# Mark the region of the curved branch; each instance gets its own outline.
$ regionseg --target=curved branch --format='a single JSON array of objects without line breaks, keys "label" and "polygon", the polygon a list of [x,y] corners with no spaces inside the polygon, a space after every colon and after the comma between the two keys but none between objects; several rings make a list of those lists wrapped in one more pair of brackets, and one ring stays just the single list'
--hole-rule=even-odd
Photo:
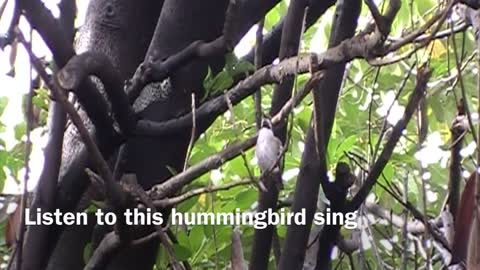
[{"label": "curved branch", "polygon": [[[269,83],[278,83],[288,76],[310,72],[327,69],[338,64],[348,62],[356,58],[369,58],[375,55],[380,56],[387,54],[388,52],[378,48],[382,43],[384,38],[382,34],[378,31],[373,34],[363,33],[341,42],[338,46],[331,48],[320,54],[310,53],[288,58],[275,65],[269,65],[262,68],[240,82],[226,93],[234,105],[254,93],[256,88]],[[137,123],[136,134],[140,135],[155,136],[174,133],[181,129],[190,128],[192,116],[188,114],[178,118],[169,120],[162,122],[157,122],[146,120],[141,120]],[[228,108],[225,100],[223,96],[219,96],[199,107],[196,112],[197,122],[207,118],[224,113]]]},{"label": "curved branch", "polygon": [[84,89],[80,89],[80,85],[91,75],[98,77],[102,83],[110,101],[115,118],[124,134],[130,133],[135,125],[135,118],[134,113],[130,106],[127,96],[123,90],[123,84],[120,75],[113,65],[109,58],[105,54],[98,52],[86,52],[72,57],[62,70],[57,74],[57,79],[59,84],[62,88],[72,90],[78,94],[80,90],[85,91]]},{"label": "curved branch", "polygon": [[[51,52],[56,63],[60,68],[64,66],[75,53],[72,42],[70,42],[62,27],[41,1],[27,0],[18,0],[19,7],[25,12],[26,18],[32,27],[39,33]],[[89,117],[96,128],[99,135],[103,138],[110,138],[114,136],[112,127],[113,122],[108,115],[107,107],[104,102],[102,103],[101,95],[94,90],[96,88],[91,81],[87,81],[84,87],[84,91],[78,95],[79,100],[85,108]]]},{"label": "curved branch", "polygon": [[21,33],[18,33],[18,37],[20,41],[24,46],[30,58],[32,64],[45,83],[52,92],[54,96],[69,116],[77,129],[90,155],[92,161],[97,168],[100,174],[105,181],[107,199],[116,210],[120,210],[124,208],[126,199],[126,194],[117,182],[113,179],[113,175],[109,167],[93,139],[91,137],[84,123],[74,106],[69,102],[67,97],[60,87],[55,83],[49,79],[48,75],[39,59],[34,55],[29,45]]},{"label": "curved branch", "polygon": [[96,270],[105,269],[111,260],[118,252],[120,250],[125,246],[118,235],[114,232],[109,232],[111,233],[106,234],[102,240],[100,244],[95,250],[95,251],[84,268],[84,270]]},{"label": "curved branch", "polygon": [[198,40],[190,44],[185,48],[179,52],[169,57],[165,60],[157,61],[149,61],[140,65],[132,79],[129,83],[130,83],[127,90],[129,100],[132,104],[136,100],[145,86],[149,83],[166,79],[174,71],[188,63],[199,58],[204,58],[222,55],[229,51],[227,47],[227,44],[223,36],[222,36],[210,42],[206,42]]},{"label": "curved branch", "polygon": [[130,101],[133,103],[147,84],[163,80],[172,74],[171,73],[183,65],[199,57],[208,57],[221,55],[231,50],[240,40],[240,38],[246,34],[249,28],[262,17],[280,1],[278,0],[265,0],[261,1],[255,0],[237,0],[238,3],[229,6],[232,8],[231,12],[237,20],[233,23],[232,18],[227,18],[227,25],[224,25],[224,29],[228,32],[210,42],[206,42],[202,40],[197,40],[179,52],[166,59],[146,59],[145,63],[139,67],[130,81],[127,90]]}]

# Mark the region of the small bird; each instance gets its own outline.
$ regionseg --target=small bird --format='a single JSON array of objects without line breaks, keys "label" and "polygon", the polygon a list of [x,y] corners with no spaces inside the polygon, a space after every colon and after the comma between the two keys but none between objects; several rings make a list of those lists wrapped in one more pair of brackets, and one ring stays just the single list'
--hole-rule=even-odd
[{"label": "small bird", "polygon": [[261,128],[259,131],[256,145],[255,154],[258,161],[258,164],[261,170],[262,174],[266,172],[269,173],[276,173],[280,172],[277,160],[283,151],[283,147],[281,142],[273,133],[271,120],[268,118],[263,118]]}]

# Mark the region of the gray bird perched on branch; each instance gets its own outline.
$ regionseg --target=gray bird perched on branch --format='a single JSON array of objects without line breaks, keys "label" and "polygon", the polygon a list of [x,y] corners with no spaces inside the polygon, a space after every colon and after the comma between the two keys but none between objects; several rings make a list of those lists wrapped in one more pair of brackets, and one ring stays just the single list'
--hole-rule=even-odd
[{"label": "gray bird perched on branch", "polygon": [[[271,120],[267,118],[263,118],[261,128],[259,131],[255,150],[255,154],[260,168],[263,176],[271,173],[275,174],[280,172],[279,166],[278,164],[283,151],[283,146],[280,140],[273,133]],[[279,183],[281,187],[281,183]]]}]

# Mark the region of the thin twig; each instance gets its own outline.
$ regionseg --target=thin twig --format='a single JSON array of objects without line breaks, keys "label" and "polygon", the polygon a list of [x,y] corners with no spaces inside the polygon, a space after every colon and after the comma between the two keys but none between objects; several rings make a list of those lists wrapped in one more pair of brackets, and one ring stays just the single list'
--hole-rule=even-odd
[{"label": "thin twig", "polygon": [[[402,237],[401,239],[403,247],[408,246],[409,241],[408,236],[408,210],[404,208],[403,213],[403,223],[401,235]],[[403,270],[407,270],[408,262],[408,253],[407,249],[404,248],[402,251],[401,264],[401,269]],[[403,186],[404,190],[403,199],[406,203],[408,200],[408,173],[407,176],[403,178]]]},{"label": "thin twig", "polygon": [[354,211],[359,208],[364,201],[370,191],[377,182],[378,177],[379,177],[393,152],[395,146],[402,135],[403,130],[404,130],[417,107],[419,102],[424,96],[428,80],[431,74],[431,70],[427,67],[423,67],[417,71],[417,84],[412,95],[409,100],[402,118],[394,127],[391,135],[379,157],[373,166],[364,183],[358,192],[346,208],[349,211]]},{"label": "thin twig", "polygon": [[[468,103],[469,98],[467,97],[466,90],[463,79],[463,77],[461,69],[461,64],[458,58],[456,42],[454,38],[452,38],[452,45],[455,58],[455,64],[457,71],[457,75],[462,95],[463,104],[465,111],[469,124],[471,132],[476,141],[477,145],[479,145],[480,140],[479,142],[477,135],[473,122],[470,111]],[[453,27],[450,28],[451,32],[453,33]]]},{"label": "thin twig", "polygon": [[109,167],[99,150],[97,146],[91,137],[81,118],[73,105],[69,102],[67,97],[64,92],[55,82],[51,81],[41,62],[33,53],[29,44],[25,39],[22,33],[18,30],[17,35],[19,41],[23,44],[29,55],[31,62],[40,76],[45,82],[45,83],[53,93],[56,100],[62,105],[72,121],[75,125],[88,151],[91,155],[91,159],[99,171],[100,174],[105,181],[107,198],[111,203],[114,208],[119,210],[124,207],[123,202],[123,195],[121,188],[116,181],[114,181],[113,175],[109,168]]},{"label": "thin twig", "polygon": [[154,201],[153,202],[156,207],[163,208],[176,205],[189,199],[193,197],[207,193],[211,193],[219,191],[226,190],[239,186],[248,185],[253,183],[249,178],[248,180],[244,180],[232,182],[224,185],[218,186],[208,186],[188,191],[178,196]]},{"label": "thin twig", "polygon": [[17,246],[15,246],[14,248],[13,246],[13,251],[11,252],[9,260],[6,268],[7,270],[11,270],[11,268],[14,264],[13,265],[13,261],[15,261],[17,250]]},{"label": "thin twig", "polygon": [[[25,221],[25,211],[27,206],[28,192],[28,183],[30,171],[30,167],[29,165],[31,149],[32,145],[31,140],[31,132],[33,124],[33,105],[32,101],[34,93],[32,82],[32,67],[30,64],[29,69],[29,82],[30,80],[29,91],[26,100],[25,116],[26,118],[26,138],[25,151],[24,164],[25,172],[23,184],[23,192],[21,200],[21,221],[19,224],[19,228],[18,233],[19,233],[17,246],[18,250],[17,259],[17,268],[20,269],[22,268],[23,246],[25,235],[26,226]],[[32,30],[30,30],[30,41],[32,37]],[[30,42],[29,47],[30,51],[32,45]]]},{"label": "thin twig", "polygon": [[[263,33],[264,23],[265,17],[264,19],[263,17],[257,25],[256,39],[255,48],[255,55],[254,62],[256,70],[260,69],[263,65],[262,60],[263,37]],[[254,96],[255,106],[257,131],[261,128],[262,113],[261,100],[261,87],[259,87],[255,93]]]},{"label": "thin twig", "polygon": [[[256,185],[261,191],[266,191],[265,187],[261,181],[255,181],[254,173],[252,171],[249,166],[248,161],[246,157],[245,151],[241,151],[241,153],[240,154],[252,184]],[[230,112],[230,120],[231,124],[234,128],[235,135],[238,141],[240,138],[239,133],[236,124],[235,116],[233,106],[227,95],[224,95],[227,104]]]},{"label": "thin twig", "polygon": [[416,64],[414,63],[413,63],[408,71],[407,75],[406,75],[404,80],[403,80],[398,92],[396,94],[394,99],[390,105],[387,111],[387,113],[385,117],[382,129],[378,140],[376,144],[374,152],[373,151],[372,162],[376,159],[377,155],[380,148],[380,145],[386,132],[387,128],[388,121],[387,120],[390,115],[391,111],[394,106],[395,102],[397,102],[400,96],[403,92],[407,83],[408,79],[409,79]]},{"label": "thin twig", "polygon": [[190,159],[191,152],[193,148],[193,145],[195,141],[196,133],[196,112],[195,94],[193,91],[191,94],[191,104],[192,120],[192,124],[191,135],[189,143],[187,149],[186,156],[183,168],[184,172],[187,168],[189,159]]},{"label": "thin twig", "polygon": [[411,50],[400,55],[395,56],[391,58],[383,59],[376,59],[368,61],[370,65],[377,66],[389,65],[409,58],[416,52],[420,49],[425,47],[431,43],[434,39],[450,12],[456,0],[451,0],[446,8],[441,12],[437,14],[428,22],[417,30],[412,33],[399,41],[391,45],[386,47],[386,50],[391,52],[396,51],[405,45],[410,43],[420,35],[426,32],[428,28],[438,21],[436,26],[429,35],[423,41],[419,43]]}]

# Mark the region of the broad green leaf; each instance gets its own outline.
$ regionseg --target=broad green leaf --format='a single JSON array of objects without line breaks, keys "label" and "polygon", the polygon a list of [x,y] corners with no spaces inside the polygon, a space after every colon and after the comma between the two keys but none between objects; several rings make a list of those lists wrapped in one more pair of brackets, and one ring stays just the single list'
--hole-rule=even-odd
[{"label": "broad green leaf", "polygon": [[173,247],[173,249],[177,259],[181,261],[186,260],[188,260],[192,254],[191,250],[189,248],[179,244],[174,244]]}]

